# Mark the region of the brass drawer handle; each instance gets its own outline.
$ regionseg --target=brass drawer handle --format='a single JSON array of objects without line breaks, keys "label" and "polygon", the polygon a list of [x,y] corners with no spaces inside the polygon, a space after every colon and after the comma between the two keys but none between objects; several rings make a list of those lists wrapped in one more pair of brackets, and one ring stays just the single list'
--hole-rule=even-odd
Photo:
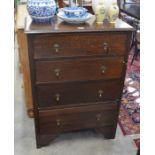
[{"label": "brass drawer handle", "polygon": [[57,93],[55,96],[55,99],[58,103],[60,100],[60,94]]},{"label": "brass drawer handle", "polygon": [[104,52],[107,52],[108,50],[108,43],[104,42],[103,45]]},{"label": "brass drawer handle", "polygon": [[103,97],[103,90],[99,90],[98,93],[98,97],[101,98]]},{"label": "brass drawer handle", "polygon": [[122,62],[123,64],[127,64],[126,63],[123,59]]},{"label": "brass drawer handle", "polygon": [[60,48],[60,45],[56,43],[56,44],[53,45],[53,49],[54,48],[56,53],[58,53]]},{"label": "brass drawer handle", "polygon": [[56,121],[57,126],[60,126],[61,125],[61,121],[62,120],[58,119]]},{"label": "brass drawer handle", "polygon": [[56,77],[59,77],[60,75],[60,69],[54,69],[54,70]]},{"label": "brass drawer handle", "polygon": [[101,120],[102,116],[101,114],[97,114],[96,116],[96,120],[99,121]]},{"label": "brass drawer handle", "polygon": [[104,74],[105,73],[107,68],[103,65],[101,68],[101,73]]}]

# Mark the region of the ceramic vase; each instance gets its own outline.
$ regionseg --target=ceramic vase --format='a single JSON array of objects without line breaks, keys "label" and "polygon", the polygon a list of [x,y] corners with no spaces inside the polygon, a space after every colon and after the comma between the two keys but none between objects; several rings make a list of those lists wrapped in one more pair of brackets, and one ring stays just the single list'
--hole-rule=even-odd
[{"label": "ceramic vase", "polygon": [[[107,9],[108,9],[114,0],[103,0],[104,4],[106,8]],[[92,7],[94,14],[95,12],[95,8],[98,3],[100,0],[92,0]]]},{"label": "ceramic vase", "polygon": [[110,23],[115,23],[118,17],[119,13],[119,8],[117,4],[117,2],[113,2],[111,6],[109,7],[108,12],[108,18]]},{"label": "ceramic vase", "polygon": [[51,20],[55,14],[56,12],[56,4],[54,0],[28,0],[27,3],[27,7],[28,13],[29,13],[31,17],[34,22],[47,22],[51,21]]},{"label": "ceramic vase", "polygon": [[105,18],[106,14],[106,9],[105,4],[103,0],[99,0],[95,7],[96,23],[97,21],[98,24],[102,24]]}]

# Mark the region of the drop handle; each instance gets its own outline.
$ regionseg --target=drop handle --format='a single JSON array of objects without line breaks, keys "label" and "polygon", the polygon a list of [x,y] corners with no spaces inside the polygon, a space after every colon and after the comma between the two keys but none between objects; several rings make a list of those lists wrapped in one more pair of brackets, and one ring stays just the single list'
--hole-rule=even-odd
[{"label": "drop handle", "polygon": [[61,125],[61,121],[62,120],[58,119],[56,121],[57,126],[60,126]]},{"label": "drop handle", "polygon": [[103,44],[103,48],[106,53],[108,50],[108,43],[104,42]]},{"label": "drop handle", "polygon": [[121,61],[122,63],[126,65],[126,61],[122,60]]},{"label": "drop handle", "polygon": [[103,90],[99,90],[98,93],[98,97],[101,98],[103,97]]},{"label": "drop handle", "polygon": [[55,96],[55,99],[57,102],[60,101],[60,94],[57,93]]},{"label": "drop handle", "polygon": [[61,76],[60,75],[60,69],[54,69],[55,75],[57,77]]},{"label": "drop handle", "polygon": [[60,48],[60,45],[58,44],[54,44],[53,47],[54,48],[56,53],[58,53]]},{"label": "drop handle", "polygon": [[99,121],[101,120],[102,116],[101,114],[97,114],[96,116],[96,120]]},{"label": "drop handle", "polygon": [[102,67],[101,65],[101,73],[104,74],[106,72],[107,68],[103,65]]}]

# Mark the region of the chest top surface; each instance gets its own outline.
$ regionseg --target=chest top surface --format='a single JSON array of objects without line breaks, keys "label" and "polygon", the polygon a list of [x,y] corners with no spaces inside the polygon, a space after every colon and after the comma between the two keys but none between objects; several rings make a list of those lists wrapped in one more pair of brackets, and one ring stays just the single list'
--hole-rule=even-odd
[{"label": "chest top surface", "polygon": [[134,31],[134,28],[129,25],[120,19],[117,20],[115,24],[107,23],[109,22],[101,24],[97,24],[95,20],[95,16],[93,16],[90,20],[83,24],[70,24],[66,23],[60,19],[56,17],[53,19],[51,23],[33,23],[30,17],[28,17],[26,18],[25,27],[25,33],[29,34],[33,34],[50,33],[68,33],[85,32],[98,32],[115,31]]}]

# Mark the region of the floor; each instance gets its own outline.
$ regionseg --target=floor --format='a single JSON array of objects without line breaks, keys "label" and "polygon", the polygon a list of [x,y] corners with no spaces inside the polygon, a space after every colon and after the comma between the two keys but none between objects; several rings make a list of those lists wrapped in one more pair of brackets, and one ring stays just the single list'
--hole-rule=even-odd
[{"label": "floor", "polygon": [[103,136],[99,134],[96,134],[90,131],[62,134],[53,141],[48,146],[40,148],[41,149],[36,149],[35,140],[34,123],[32,118],[28,118],[26,112],[26,110],[24,98],[22,75],[19,71],[18,61],[18,46],[16,40],[15,39],[15,44],[14,67],[14,89],[15,93],[14,102],[15,110],[14,115],[15,113],[14,121],[15,127],[14,131],[15,139],[15,155],[136,155],[137,149],[135,143],[133,142],[133,138],[137,138],[135,134],[135,136],[123,136],[122,132],[118,125],[116,136],[117,137],[113,140],[104,140]]}]

